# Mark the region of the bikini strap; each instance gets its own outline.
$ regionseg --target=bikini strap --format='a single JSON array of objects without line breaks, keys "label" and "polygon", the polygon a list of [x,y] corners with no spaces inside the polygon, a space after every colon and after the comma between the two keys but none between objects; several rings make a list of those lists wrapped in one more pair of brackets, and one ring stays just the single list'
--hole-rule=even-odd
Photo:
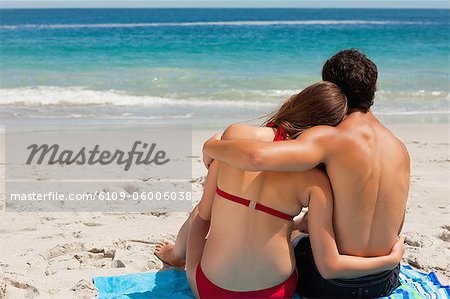
[{"label": "bikini strap", "polygon": [[290,221],[293,221],[294,216],[285,213],[274,209],[262,204],[251,201],[238,196],[236,196],[222,190],[217,186],[216,189],[216,193],[223,198],[234,202],[248,207],[252,209],[258,210],[279,218]]},{"label": "bikini strap", "polygon": [[267,127],[276,128],[275,136],[273,140],[274,141],[279,141],[286,140],[288,136],[288,135],[285,129],[277,125],[273,122],[271,122],[266,125]]}]

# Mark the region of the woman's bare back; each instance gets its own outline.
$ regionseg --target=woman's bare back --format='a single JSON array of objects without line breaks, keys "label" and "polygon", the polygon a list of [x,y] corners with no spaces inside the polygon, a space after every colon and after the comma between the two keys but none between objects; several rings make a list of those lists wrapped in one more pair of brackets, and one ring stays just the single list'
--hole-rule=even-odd
[{"label": "woman's bare back", "polygon": [[[207,277],[222,288],[242,291],[266,288],[281,283],[291,275],[295,268],[295,262],[292,249],[290,245],[290,238],[293,222],[285,220],[228,200],[216,194],[212,210],[210,233],[203,253],[202,266]],[[219,164],[218,187],[226,192],[264,205],[289,215],[295,216],[301,211],[302,205],[307,205],[308,195],[308,190],[317,175],[317,170],[302,173],[286,172],[248,172],[228,165],[224,163]],[[272,141],[274,137],[274,131],[269,128],[261,128],[242,125],[237,131],[235,126],[233,132],[227,131],[223,138],[232,139],[240,138],[251,139],[256,138],[263,141]]]}]

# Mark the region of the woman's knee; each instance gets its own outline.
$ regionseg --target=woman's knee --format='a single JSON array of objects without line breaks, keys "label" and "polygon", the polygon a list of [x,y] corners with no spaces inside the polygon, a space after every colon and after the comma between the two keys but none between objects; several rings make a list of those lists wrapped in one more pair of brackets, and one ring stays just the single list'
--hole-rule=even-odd
[{"label": "woman's knee", "polygon": [[197,214],[198,216],[198,205],[196,205],[192,211],[189,217],[189,226],[192,222],[192,221]]}]

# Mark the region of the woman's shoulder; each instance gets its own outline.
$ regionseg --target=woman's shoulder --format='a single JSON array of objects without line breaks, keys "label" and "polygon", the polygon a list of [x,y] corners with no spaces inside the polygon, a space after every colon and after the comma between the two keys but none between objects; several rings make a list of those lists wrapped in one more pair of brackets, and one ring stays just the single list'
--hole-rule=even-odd
[{"label": "woman's shoulder", "polygon": [[227,127],[224,132],[222,136],[222,140],[241,139],[257,139],[263,141],[272,141],[274,136],[274,132],[271,128],[254,126],[246,124],[239,123],[235,123]]}]

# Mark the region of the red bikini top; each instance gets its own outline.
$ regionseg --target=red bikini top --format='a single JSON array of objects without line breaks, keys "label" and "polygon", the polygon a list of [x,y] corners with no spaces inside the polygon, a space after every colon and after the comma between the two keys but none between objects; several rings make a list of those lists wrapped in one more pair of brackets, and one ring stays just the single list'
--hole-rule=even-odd
[{"label": "red bikini top", "polygon": [[286,140],[288,136],[286,131],[281,127],[277,126],[275,123],[271,122],[266,125],[267,127],[276,128],[275,136],[273,140],[274,141],[281,141]]},{"label": "red bikini top", "polygon": [[[252,209],[258,210],[279,218],[290,221],[295,217],[266,206],[262,204],[239,197],[226,192],[217,187],[216,189],[216,193],[223,198],[243,205],[248,207]],[[278,141],[287,139],[287,134],[285,130],[281,127],[277,127],[274,123],[268,123],[267,127],[277,128],[273,141]]]}]

